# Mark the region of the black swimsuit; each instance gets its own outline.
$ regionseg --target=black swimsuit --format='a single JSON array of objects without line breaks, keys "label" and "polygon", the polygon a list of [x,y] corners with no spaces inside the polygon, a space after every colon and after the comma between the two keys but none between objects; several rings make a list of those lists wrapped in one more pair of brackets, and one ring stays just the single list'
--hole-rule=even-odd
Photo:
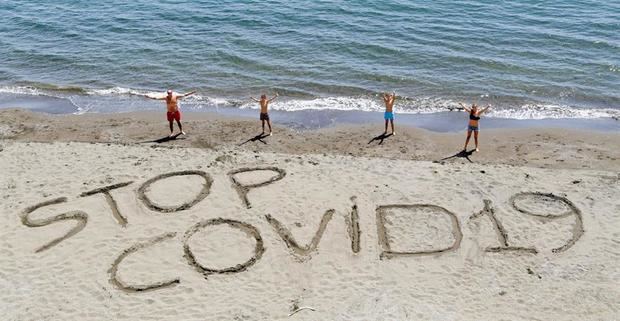
[{"label": "black swimsuit", "polygon": [[[470,120],[474,120],[476,121],[480,120],[480,117],[478,116],[476,116],[472,113],[470,113],[469,118]],[[476,126],[468,125],[468,130],[473,131],[479,132],[477,131],[479,130],[478,126]]]}]

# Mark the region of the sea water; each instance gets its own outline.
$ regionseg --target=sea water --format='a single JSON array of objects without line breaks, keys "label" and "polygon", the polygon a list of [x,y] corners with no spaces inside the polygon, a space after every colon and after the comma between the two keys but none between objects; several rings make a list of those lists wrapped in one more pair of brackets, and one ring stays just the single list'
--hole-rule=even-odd
[{"label": "sea water", "polygon": [[111,112],[162,109],[162,103],[131,95],[135,93],[162,92],[169,88],[179,91],[197,90],[198,94],[184,101],[183,109],[234,112],[257,108],[249,97],[278,92],[282,97],[272,105],[272,110],[292,112],[323,112],[341,115],[382,111],[381,92],[397,92],[397,114],[439,114],[454,110],[460,102],[494,105],[488,117],[508,119],[569,119],[618,118],[620,114],[620,1],[565,0],[477,1],[415,1],[393,0],[369,1],[302,1],[298,0],[242,1],[213,0],[167,1],[136,0],[132,1],[40,0],[0,1],[0,107],[22,107],[58,113]]}]

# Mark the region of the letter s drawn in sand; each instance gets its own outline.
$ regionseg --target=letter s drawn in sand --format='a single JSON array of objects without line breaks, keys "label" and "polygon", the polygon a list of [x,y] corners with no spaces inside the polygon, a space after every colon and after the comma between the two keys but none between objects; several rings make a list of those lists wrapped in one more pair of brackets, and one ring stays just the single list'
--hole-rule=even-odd
[{"label": "letter s drawn in sand", "polygon": [[64,235],[51,241],[35,250],[35,254],[46,250],[58,244],[64,240],[67,239],[81,231],[87,223],[88,219],[87,213],[83,211],[72,211],[63,213],[52,217],[35,220],[30,219],[29,215],[38,209],[44,207],[68,202],[66,197],[62,197],[39,203],[25,209],[20,215],[22,224],[29,227],[41,227],[65,220],[74,220],[77,222],[76,226],[71,229]]}]

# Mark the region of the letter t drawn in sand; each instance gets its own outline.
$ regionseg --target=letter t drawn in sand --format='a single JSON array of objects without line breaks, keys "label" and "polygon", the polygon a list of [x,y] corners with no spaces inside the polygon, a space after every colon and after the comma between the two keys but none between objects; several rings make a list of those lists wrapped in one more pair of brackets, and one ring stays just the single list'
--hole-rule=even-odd
[{"label": "letter t drawn in sand", "polygon": [[115,189],[125,187],[133,183],[133,181],[128,181],[130,182],[125,182],[107,186],[100,188],[95,189],[81,194],[80,197],[85,197],[90,196],[101,193],[104,194],[106,201],[110,207],[112,211],[113,216],[122,227],[126,227],[127,223],[128,223],[127,218],[121,214],[117,203],[114,199],[110,192]]},{"label": "letter t drawn in sand", "polygon": [[[279,168],[275,167],[264,167],[262,168],[243,168],[234,170],[229,172],[228,175],[230,176],[233,186],[238,193],[241,198],[243,203],[249,210],[252,206],[247,196],[248,193],[251,189],[266,186],[282,179],[285,177],[286,173],[285,171]],[[265,181],[260,183],[244,185],[235,178],[235,175],[242,173],[252,172],[254,171],[272,171],[277,173],[277,175],[272,177]]]}]

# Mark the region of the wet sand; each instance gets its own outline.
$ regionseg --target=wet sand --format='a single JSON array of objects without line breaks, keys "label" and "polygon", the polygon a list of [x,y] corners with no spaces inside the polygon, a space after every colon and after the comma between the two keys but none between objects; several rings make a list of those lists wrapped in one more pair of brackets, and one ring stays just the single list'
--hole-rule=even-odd
[{"label": "wet sand", "polygon": [[[509,129],[490,129],[480,131],[480,153],[461,154],[466,133],[440,133],[419,129],[397,126],[397,136],[381,137],[383,126],[381,118],[376,123],[364,125],[345,125],[315,130],[297,130],[274,124],[274,136],[260,138],[261,131],[260,122],[256,119],[224,116],[206,113],[185,113],[183,122],[187,137],[180,136],[173,140],[167,140],[168,126],[163,113],[147,112],[118,114],[51,115],[20,110],[1,110],[0,115],[0,138],[4,138],[7,143],[12,141],[61,142],[90,142],[124,144],[147,144],[160,142],[162,146],[177,147],[190,147],[216,150],[232,148],[245,151],[296,154],[327,154],[395,159],[455,162],[473,162],[481,164],[498,164],[554,168],[583,168],[620,170],[620,132],[607,131],[601,132],[553,128]],[[474,149],[473,135],[468,150]]]}]

